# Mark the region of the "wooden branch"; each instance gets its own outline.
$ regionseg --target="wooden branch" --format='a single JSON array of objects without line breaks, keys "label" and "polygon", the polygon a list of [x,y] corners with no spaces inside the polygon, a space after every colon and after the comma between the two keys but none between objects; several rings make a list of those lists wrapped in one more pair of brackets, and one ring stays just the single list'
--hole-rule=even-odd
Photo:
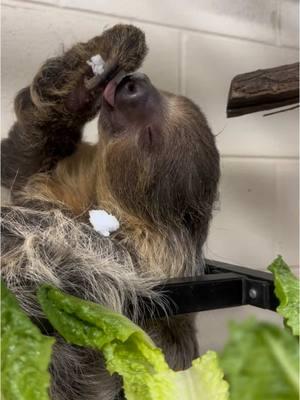
[{"label": "wooden branch", "polygon": [[228,98],[227,109],[227,117],[229,118],[260,111],[267,110],[287,105],[299,103],[299,63],[296,63],[273,68],[255,71],[248,73],[238,75],[232,80]]}]

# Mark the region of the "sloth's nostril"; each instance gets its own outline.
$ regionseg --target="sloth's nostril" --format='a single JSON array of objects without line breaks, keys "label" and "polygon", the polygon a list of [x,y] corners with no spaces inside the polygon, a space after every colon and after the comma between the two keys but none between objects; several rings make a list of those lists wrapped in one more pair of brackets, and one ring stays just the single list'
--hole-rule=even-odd
[{"label": "sloth's nostril", "polygon": [[135,83],[133,82],[128,82],[127,87],[127,88],[130,93],[134,93],[136,90]]}]

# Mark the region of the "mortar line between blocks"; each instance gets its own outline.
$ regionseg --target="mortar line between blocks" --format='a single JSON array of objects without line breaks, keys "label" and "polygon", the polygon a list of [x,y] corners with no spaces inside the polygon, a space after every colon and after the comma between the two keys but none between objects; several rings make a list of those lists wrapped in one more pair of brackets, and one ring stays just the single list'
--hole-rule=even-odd
[{"label": "mortar line between blocks", "polygon": [[[46,3],[41,1],[21,0],[2,0],[1,5],[4,6],[12,8],[32,9],[33,6],[39,7],[57,9],[61,9],[60,2],[60,0],[59,1],[59,3],[54,3],[48,2]],[[67,9],[63,8],[61,8],[65,10]]]},{"label": "mortar line between blocks", "polygon": [[[279,47],[277,43],[273,43],[269,41],[260,40],[256,40],[252,38],[235,36],[234,35],[205,30],[201,30],[194,28],[187,27],[168,23],[163,23],[135,17],[103,12],[103,11],[84,9],[74,7],[66,6],[59,0],[57,4],[51,3],[45,3],[38,1],[4,0],[1,4],[10,7],[22,7],[22,4],[26,9],[26,4],[32,6],[36,5],[40,7],[48,7],[55,8],[59,10],[67,12],[67,11],[81,13],[83,14],[96,16],[97,15],[117,20],[119,19],[124,20],[130,20],[133,22],[142,23],[154,26],[162,27],[168,29],[183,30],[181,31],[202,35],[206,35],[225,38],[244,42],[248,42],[260,44],[273,47]],[[292,49],[296,49],[296,47],[290,46],[281,46]]]}]

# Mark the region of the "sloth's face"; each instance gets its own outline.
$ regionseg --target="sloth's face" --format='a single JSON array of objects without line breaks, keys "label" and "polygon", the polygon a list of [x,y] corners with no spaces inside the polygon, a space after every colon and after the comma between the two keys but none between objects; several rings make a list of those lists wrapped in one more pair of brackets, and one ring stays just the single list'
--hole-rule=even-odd
[{"label": "sloth's face", "polygon": [[109,185],[115,197],[121,200],[127,208],[140,209],[156,217],[161,217],[161,212],[174,220],[174,214],[192,213],[198,208],[200,203],[209,206],[213,201],[219,176],[219,158],[214,139],[204,116],[196,105],[186,98],[157,90],[145,74],[136,73],[124,77],[118,85],[114,83],[108,84],[104,91],[99,121],[100,139],[105,171]]},{"label": "sloth's face", "polygon": [[162,146],[163,138],[162,128],[166,105],[165,99],[160,93],[152,84],[149,78],[145,74],[135,73],[126,76],[117,84],[113,81],[109,82],[104,91],[103,96],[100,118],[100,125],[105,133],[113,140],[122,140],[129,136],[136,142],[136,146],[142,151],[151,153],[160,151]]}]

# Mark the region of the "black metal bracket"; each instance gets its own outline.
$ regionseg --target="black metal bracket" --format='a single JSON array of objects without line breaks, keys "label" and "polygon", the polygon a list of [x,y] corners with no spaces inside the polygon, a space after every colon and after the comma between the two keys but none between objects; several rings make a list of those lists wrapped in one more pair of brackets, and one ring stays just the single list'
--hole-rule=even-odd
[{"label": "black metal bracket", "polygon": [[[246,305],[250,305],[269,310],[275,311],[278,305],[278,301],[274,293],[274,286],[272,274],[265,272],[243,267],[211,260],[206,260],[206,273],[202,276],[190,278],[179,278],[171,279],[159,285],[156,290],[164,293],[170,304],[170,312],[172,315],[181,314]],[[156,310],[159,315],[163,315],[160,310]]]},{"label": "black metal bracket", "polygon": [[[175,278],[167,280],[156,287],[157,291],[163,293],[168,301],[168,306],[167,311],[169,315],[173,315],[184,314],[231,307],[236,307],[244,305],[250,305],[269,310],[275,311],[278,305],[278,301],[274,293],[273,275],[265,272],[234,265],[211,260],[206,260],[206,270],[204,275],[190,278]],[[149,308],[145,306],[145,314],[152,319],[166,316],[166,310],[156,306],[153,310],[153,304],[151,303]],[[49,322],[45,319],[32,319],[45,335],[53,335],[54,330]],[[147,303],[147,299],[142,300]]]}]

